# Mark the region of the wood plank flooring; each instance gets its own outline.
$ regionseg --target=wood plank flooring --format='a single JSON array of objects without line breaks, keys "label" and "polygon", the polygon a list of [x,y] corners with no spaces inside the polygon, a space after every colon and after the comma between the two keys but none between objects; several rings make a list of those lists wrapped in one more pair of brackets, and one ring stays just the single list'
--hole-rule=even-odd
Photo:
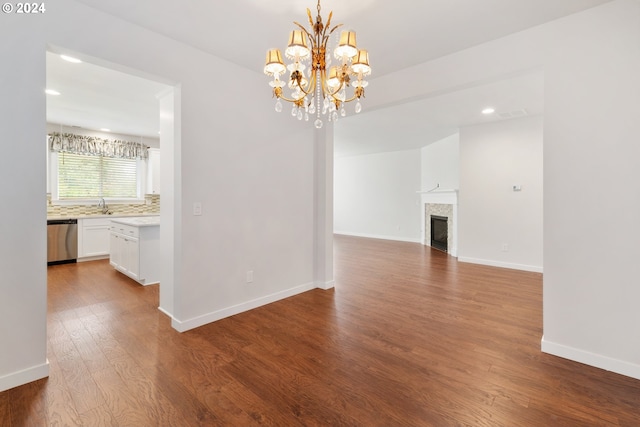
[{"label": "wood plank flooring", "polygon": [[539,274],[461,263],[441,252],[416,244],[335,236],[335,290],[315,290],[181,334],[171,328],[169,319],[158,311],[158,285],[143,287],[114,271],[105,260],[48,268],[48,356],[51,366],[50,378],[0,393],[0,426],[410,426],[640,426],[640,381],[541,353],[542,319],[542,278]]}]

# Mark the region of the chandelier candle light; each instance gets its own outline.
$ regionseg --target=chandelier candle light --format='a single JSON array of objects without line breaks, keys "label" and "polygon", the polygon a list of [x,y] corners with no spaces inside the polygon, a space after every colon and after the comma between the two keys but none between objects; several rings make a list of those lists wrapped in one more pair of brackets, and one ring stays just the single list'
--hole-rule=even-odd
[{"label": "chandelier candle light", "polygon": [[[342,31],[338,44],[333,53],[340,64],[331,66],[331,54],[327,52],[327,44],[332,33],[343,24],[337,25],[329,30],[331,24],[332,12],[330,12],[325,27],[320,12],[320,0],[318,0],[317,7],[318,14],[314,23],[309,8],[307,13],[312,31],[308,30],[299,23],[293,23],[300,28],[290,33],[288,46],[285,50],[285,55],[292,62],[285,67],[280,49],[269,49],[267,53],[264,73],[274,78],[269,84],[273,89],[273,96],[277,99],[275,108],[278,113],[282,111],[282,100],[293,103],[291,114],[299,120],[304,118],[307,122],[310,116],[316,115],[315,127],[319,129],[324,125],[320,114],[327,116],[329,121],[337,121],[338,115],[346,117],[345,103],[356,100],[355,112],[359,113],[362,108],[360,100],[364,95],[364,89],[369,83],[362,78],[371,74],[367,51],[356,48],[356,35],[354,31]],[[283,90],[285,85],[292,90],[291,98],[284,97]],[[285,74],[288,69],[290,74],[288,83],[280,80],[281,75]],[[348,97],[346,90],[353,86],[353,93]],[[310,72],[305,72],[310,61]]]}]

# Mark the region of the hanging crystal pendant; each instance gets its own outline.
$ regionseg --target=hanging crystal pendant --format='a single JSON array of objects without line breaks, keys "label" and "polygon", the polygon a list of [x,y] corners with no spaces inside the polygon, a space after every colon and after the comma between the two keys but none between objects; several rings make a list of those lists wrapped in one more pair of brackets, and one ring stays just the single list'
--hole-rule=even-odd
[{"label": "hanging crystal pendant", "polygon": [[276,103],[275,106],[275,111],[279,113],[280,112],[282,111],[283,107],[280,99],[278,98]]},{"label": "hanging crystal pendant", "polygon": [[292,109],[291,114],[294,118],[297,114],[297,107],[295,106]]},{"label": "hanging crystal pendant", "polygon": [[343,117],[347,116],[346,115],[346,111],[344,107],[342,109],[341,107],[340,114]]},{"label": "hanging crystal pendant", "polygon": [[316,110],[315,104],[313,103],[312,102],[309,106],[309,108],[308,112],[311,114],[315,114]]},{"label": "hanging crystal pendant", "polygon": [[309,114],[305,112],[304,116],[304,120],[307,121],[309,121]]},{"label": "hanging crystal pendant", "polygon": [[314,126],[318,129],[322,128],[323,124],[322,120],[319,119],[319,118],[314,121]]},{"label": "hanging crystal pendant", "polygon": [[297,115],[297,119],[300,120],[302,120],[303,116],[302,111],[298,109]]},{"label": "hanging crystal pendant", "polygon": [[356,114],[361,112],[362,108],[362,106],[360,102],[361,101],[358,101],[355,106],[355,112]]}]

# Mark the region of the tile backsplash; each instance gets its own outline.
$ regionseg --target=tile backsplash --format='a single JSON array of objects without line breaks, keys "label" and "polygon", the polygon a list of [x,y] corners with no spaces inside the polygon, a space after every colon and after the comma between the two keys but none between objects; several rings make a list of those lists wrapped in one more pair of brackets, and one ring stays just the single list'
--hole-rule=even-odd
[{"label": "tile backsplash", "polygon": [[[145,204],[116,204],[108,205],[109,210],[113,215],[148,214],[160,214],[160,195],[156,194],[145,194]],[[88,215],[97,215],[102,214],[102,209],[97,206],[97,200],[95,205],[53,205],[51,202],[51,195],[47,194],[47,217],[61,216],[68,217]]]}]

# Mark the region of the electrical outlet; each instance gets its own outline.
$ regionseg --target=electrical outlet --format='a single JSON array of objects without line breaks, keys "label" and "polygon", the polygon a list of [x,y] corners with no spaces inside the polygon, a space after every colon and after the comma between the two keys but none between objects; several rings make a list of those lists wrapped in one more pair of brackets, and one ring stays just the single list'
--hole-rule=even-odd
[{"label": "electrical outlet", "polygon": [[199,202],[195,202],[193,205],[193,214],[194,216],[198,216],[202,215],[202,204]]},{"label": "electrical outlet", "polygon": [[252,283],[254,279],[254,277],[253,279],[254,274],[253,270],[250,270],[246,272],[246,283]]}]

